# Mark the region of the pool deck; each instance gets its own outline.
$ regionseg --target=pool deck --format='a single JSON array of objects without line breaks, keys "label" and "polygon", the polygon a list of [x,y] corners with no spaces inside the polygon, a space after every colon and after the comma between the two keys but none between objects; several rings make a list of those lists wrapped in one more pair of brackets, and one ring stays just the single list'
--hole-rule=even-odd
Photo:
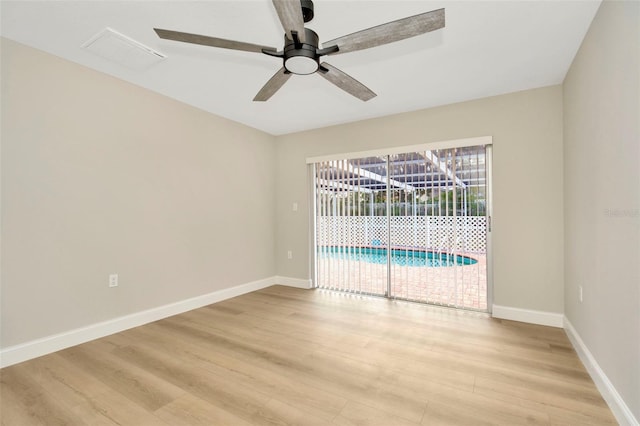
[{"label": "pool deck", "polygon": [[[391,265],[391,296],[400,299],[468,309],[487,310],[487,278],[486,257],[485,253],[457,253],[477,260],[477,264],[443,267],[409,266]],[[387,265],[370,263],[362,261],[346,261],[335,258],[325,258],[318,261],[318,287],[351,292],[385,296],[387,291]]]}]

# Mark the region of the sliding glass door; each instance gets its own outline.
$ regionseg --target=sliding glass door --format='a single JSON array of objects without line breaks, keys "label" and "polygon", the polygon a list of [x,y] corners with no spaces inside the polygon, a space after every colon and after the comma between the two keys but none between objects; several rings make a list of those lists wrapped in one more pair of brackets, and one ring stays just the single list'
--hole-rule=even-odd
[{"label": "sliding glass door", "polygon": [[384,248],[389,238],[386,202],[386,189],[385,178],[381,173],[386,174],[386,161],[376,157],[350,160],[330,161],[316,164],[316,283],[318,287],[365,294],[388,295],[388,278],[387,257]]},{"label": "sliding glass door", "polygon": [[390,188],[392,204],[390,211],[392,255],[399,260],[391,262],[390,280],[392,297],[449,306],[487,310],[486,241],[487,236],[486,193],[486,155],[484,146],[445,149],[408,153],[391,156],[389,174],[391,180],[404,182],[405,187]]},{"label": "sliding glass door", "polygon": [[315,282],[318,287],[356,293],[379,295],[395,298],[470,309],[487,310],[487,250],[489,199],[486,146],[479,146],[426,150],[388,155],[317,162],[315,166],[316,216]]}]

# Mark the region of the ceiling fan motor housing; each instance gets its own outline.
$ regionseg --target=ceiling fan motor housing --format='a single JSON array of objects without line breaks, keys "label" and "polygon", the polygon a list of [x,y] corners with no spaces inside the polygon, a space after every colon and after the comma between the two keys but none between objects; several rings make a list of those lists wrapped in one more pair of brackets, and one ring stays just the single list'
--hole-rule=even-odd
[{"label": "ceiling fan motor housing", "polygon": [[289,39],[285,33],[284,60],[284,66],[290,73],[302,75],[311,74],[317,71],[319,67],[319,58],[318,51],[319,37],[312,29],[305,28],[305,39],[304,43],[299,41],[297,35],[294,36],[294,40]]}]

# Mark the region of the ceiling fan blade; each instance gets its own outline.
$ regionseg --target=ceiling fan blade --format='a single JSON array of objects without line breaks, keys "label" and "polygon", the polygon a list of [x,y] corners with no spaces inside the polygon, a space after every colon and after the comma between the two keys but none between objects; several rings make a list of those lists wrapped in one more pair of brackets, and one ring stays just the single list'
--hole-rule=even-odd
[{"label": "ceiling fan blade", "polygon": [[323,47],[338,46],[340,50],[330,54],[338,54],[366,49],[398,41],[416,36],[445,27],[445,9],[436,10],[390,22],[341,37],[323,43]]},{"label": "ceiling fan blade", "polygon": [[153,28],[154,30],[160,38],[188,43],[228,49],[246,51],[251,52],[262,53],[262,49],[277,51],[276,48],[237,41],[200,35],[162,29]]},{"label": "ceiling fan blade", "polygon": [[266,101],[282,87],[290,77],[293,74],[286,72],[285,68],[283,67],[275,73],[271,78],[261,89],[254,98],[253,101],[259,101],[261,102]]},{"label": "ceiling fan blade", "polygon": [[[320,64],[320,68],[318,72],[321,76],[341,89],[363,101],[367,101],[377,96],[375,93],[361,83],[342,71],[327,63],[325,62]],[[324,67],[327,71],[323,71]]]},{"label": "ceiling fan blade", "polygon": [[304,21],[302,9],[300,0],[272,0],[282,25],[289,39],[293,41],[291,30],[296,31],[301,42],[305,41]]}]

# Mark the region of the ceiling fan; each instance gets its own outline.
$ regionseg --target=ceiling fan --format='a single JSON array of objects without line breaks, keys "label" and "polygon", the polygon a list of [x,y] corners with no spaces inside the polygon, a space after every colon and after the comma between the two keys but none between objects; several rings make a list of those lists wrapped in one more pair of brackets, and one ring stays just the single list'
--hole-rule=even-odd
[{"label": "ceiling fan", "polygon": [[283,59],[283,67],[277,71],[255,96],[254,101],[266,101],[283,86],[292,74],[306,75],[318,72],[321,76],[341,89],[363,101],[371,100],[376,94],[360,82],[326,62],[320,62],[320,57],[366,49],[413,37],[445,27],[445,9],[440,9],[393,21],[331,40],[323,43],[320,49],[318,35],[303,25],[314,18],[314,6],[312,0],[272,0],[284,30],[284,47],[280,52],[276,48],[243,42],[201,35],[155,28],[154,30],[160,38],[194,44],[266,54]]}]

